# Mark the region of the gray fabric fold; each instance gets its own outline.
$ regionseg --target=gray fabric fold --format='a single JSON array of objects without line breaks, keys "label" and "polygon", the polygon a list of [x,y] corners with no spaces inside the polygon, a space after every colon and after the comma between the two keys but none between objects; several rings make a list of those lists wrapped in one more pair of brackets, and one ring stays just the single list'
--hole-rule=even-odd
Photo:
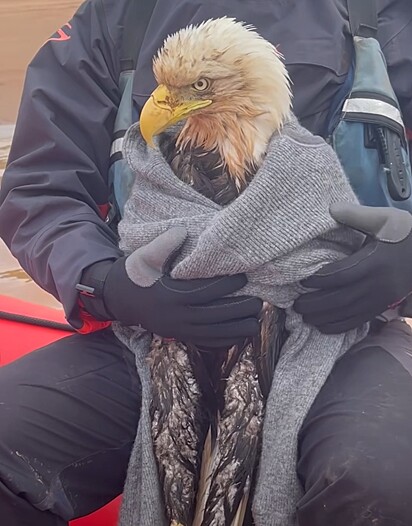
[{"label": "gray fabric fold", "polygon": [[[332,149],[320,138],[312,135],[300,126],[292,116],[280,133],[272,137],[265,160],[248,188],[229,206],[222,208],[198,193],[175,176],[158,149],[150,149],[141,138],[138,125],[131,127],[127,134],[124,145],[124,155],[136,175],[136,180],[119,229],[122,249],[128,254],[176,226],[185,227],[187,238],[172,271],[172,277],[186,279],[247,272],[249,283],[240,293],[255,295],[279,307],[286,309],[289,337],[284,346],[274,376],[265,417],[262,452],[257,487],[253,505],[256,526],[292,526],[295,522],[295,506],[302,493],[296,474],[297,436],[304,418],[338,358],[366,334],[367,327],[334,336],[327,336],[306,325],[292,309],[293,301],[302,290],[299,281],[315,272],[324,265],[345,256],[361,245],[363,236],[335,223],[329,213],[329,205],[339,201],[357,202]],[[138,373],[143,385],[143,402],[138,434],[130,463],[125,489],[121,519],[121,526],[158,526],[165,523],[150,435],[150,377],[145,359],[151,341],[142,329],[133,329],[116,326],[116,334],[135,353]]]}]

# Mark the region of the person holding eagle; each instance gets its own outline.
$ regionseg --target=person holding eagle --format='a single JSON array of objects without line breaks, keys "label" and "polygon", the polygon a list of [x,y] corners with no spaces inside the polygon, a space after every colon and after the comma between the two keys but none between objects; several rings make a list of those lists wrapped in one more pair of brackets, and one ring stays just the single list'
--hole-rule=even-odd
[{"label": "person holding eagle", "polygon": [[[408,214],[400,212],[402,236],[392,239],[383,215],[359,205],[331,148],[321,139],[332,100],[346,78],[352,50],[344,1],[323,2],[315,12],[310,2],[174,2],[157,1],[143,41],[132,88],[137,120],[126,136],[123,152],[136,178],[119,230],[121,244],[105,222],[111,135],[120,98],[118,50],[128,1],[87,0],[74,17],[68,42],[48,41],[30,65],[9,163],[1,190],[0,233],[30,275],[62,301],[68,319],[81,333],[44,348],[0,371],[0,512],[8,524],[62,525],[99,507],[122,492],[129,464],[121,526],[137,524],[329,525],[410,524],[412,518],[408,503],[412,475],[409,446],[412,430],[411,332],[401,319],[379,324],[379,330],[369,330],[367,323],[412,292],[412,237]],[[410,58],[406,51],[412,39],[412,13],[406,0],[379,2],[379,36],[407,126],[412,127]],[[93,297],[78,294],[77,285],[95,292]],[[180,439],[180,448],[168,447]]]}]

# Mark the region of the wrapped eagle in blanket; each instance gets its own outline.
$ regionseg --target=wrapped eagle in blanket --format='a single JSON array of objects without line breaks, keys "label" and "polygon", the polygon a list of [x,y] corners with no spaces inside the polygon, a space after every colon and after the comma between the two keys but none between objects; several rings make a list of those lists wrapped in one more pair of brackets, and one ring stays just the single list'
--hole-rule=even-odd
[{"label": "wrapped eagle in blanket", "polygon": [[360,248],[363,236],[336,224],[329,214],[329,206],[340,201],[357,201],[331,147],[301,127],[291,112],[288,76],[275,48],[249,27],[226,18],[187,28],[168,38],[153,63],[158,86],[142,111],[140,123],[131,127],[124,141],[124,155],[136,177],[119,229],[122,249],[130,255],[125,265],[130,278],[141,286],[150,286],[166,272],[178,280],[246,273],[249,281],[240,294],[260,297],[264,301],[260,336],[227,349],[208,350],[148,333],[143,328],[115,326],[116,334],[134,354],[142,388],[141,414],[125,487],[121,520],[121,526],[251,525],[251,515],[256,526],[294,526],[296,504],[302,493],[296,473],[298,432],[306,415],[337,359],[366,334],[366,327],[337,335],[324,335],[304,323],[291,306],[303,289],[299,282],[324,266]]}]

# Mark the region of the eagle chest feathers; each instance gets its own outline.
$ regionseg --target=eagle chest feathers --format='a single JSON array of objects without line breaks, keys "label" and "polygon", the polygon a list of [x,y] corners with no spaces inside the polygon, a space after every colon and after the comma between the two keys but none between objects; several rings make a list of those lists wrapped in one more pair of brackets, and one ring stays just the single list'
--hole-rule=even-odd
[{"label": "eagle chest feathers", "polygon": [[181,150],[177,145],[177,138],[171,139],[170,137],[169,141],[162,141],[161,145],[165,158],[170,165],[177,177],[203,195],[223,207],[233,201],[246,186],[253,176],[253,167],[246,168],[242,179],[238,181],[230,174],[227,167],[220,154],[217,150],[207,151],[200,147],[193,147],[187,146]]},{"label": "eagle chest feathers", "polygon": [[[200,349],[185,343],[153,337],[149,356],[152,384],[151,416],[153,444],[168,521],[174,526],[237,526],[252,524],[251,505],[258,464],[265,407],[278,354],[285,337],[284,313],[265,303],[261,315],[261,335],[231,348],[215,351]],[[270,137],[281,128],[290,110],[291,100],[288,76],[277,50],[250,27],[228,18],[205,21],[197,27],[190,26],[167,38],[154,60],[153,67],[158,86],[142,110],[140,125],[141,133],[149,145],[153,145],[153,136],[160,134],[181,120],[184,124],[175,135],[163,134],[159,143],[161,150],[177,177],[200,193],[222,206],[228,205],[247,187],[264,157]]]}]

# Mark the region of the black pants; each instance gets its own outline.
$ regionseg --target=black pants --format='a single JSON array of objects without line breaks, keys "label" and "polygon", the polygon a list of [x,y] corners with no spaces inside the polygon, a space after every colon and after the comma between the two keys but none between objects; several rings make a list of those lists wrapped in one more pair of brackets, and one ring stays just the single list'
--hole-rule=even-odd
[{"label": "black pants", "polygon": [[[86,336],[75,335],[48,346],[0,369],[0,524],[6,526],[63,526],[69,520],[91,512],[121,493],[130,452],[136,430],[140,400],[138,381],[134,372],[132,355],[107,330]],[[390,323],[378,336],[371,336],[346,354],[337,364],[310,411],[301,430],[297,471],[306,494],[298,504],[299,526],[412,526],[412,333],[403,322]]]}]

